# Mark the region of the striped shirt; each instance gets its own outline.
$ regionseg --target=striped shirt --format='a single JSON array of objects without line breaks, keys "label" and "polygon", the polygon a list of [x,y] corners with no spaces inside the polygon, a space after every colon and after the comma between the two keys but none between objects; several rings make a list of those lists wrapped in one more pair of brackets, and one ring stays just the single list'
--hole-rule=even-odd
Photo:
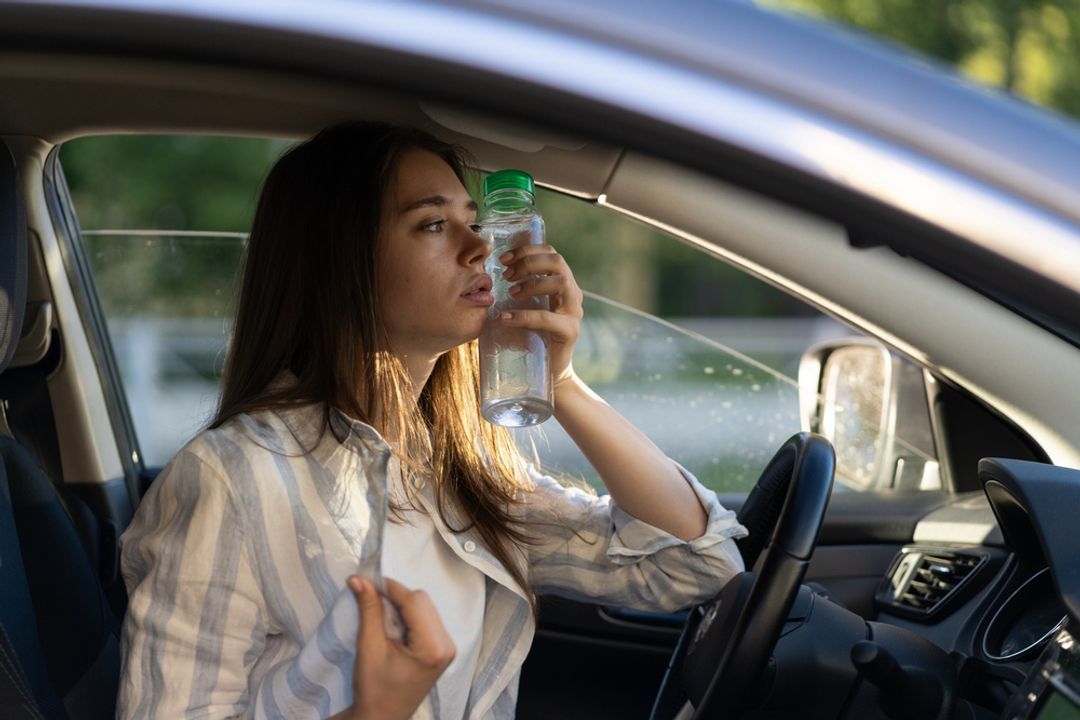
[{"label": "striped shirt", "polygon": [[[151,486],[121,540],[121,565],[130,600],[122,631],[122,674],[118,702],[118,718],[326,718],[352,704],[352,676],[359,619],[355,599],[344,583],[349,574],[361,573],[381,585],[381,548],[387,513],[387,470],[392,450],[371,426],[335,411],[331,416],[332,431],[317,439],[319,405],[235,416],[217,429],[204,431],[183,448]],[[713,596],[744,565],[733,540],[747,532],[709,490],[679,466],[709,516],[704,535],[687,542],[632,517],[606,497],[566,487],[530,468],[533,490],[522,493],[518,511],[539,541],[516,555],[533,591],[641,610],[673,611]],[[486,576],[479,655],[465,711],[465,718],[514,718],[521,669],[535,632],[527,597],[473,529],[455,535],[433,511],[437,532],[456,554]],[[438,696],[433,691],[413,717],[439,719]],[[426,508],[435,508],[433,488],[421,483],[418,496]],[[446,509],[451,527],[466,527],[459,509]]]}]

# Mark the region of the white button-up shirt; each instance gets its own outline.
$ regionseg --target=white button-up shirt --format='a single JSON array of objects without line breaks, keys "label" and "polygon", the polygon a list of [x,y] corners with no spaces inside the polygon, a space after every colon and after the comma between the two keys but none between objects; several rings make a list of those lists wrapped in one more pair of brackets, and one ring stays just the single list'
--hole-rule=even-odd
[{"label": "white button-up shirt", "polygon": [[[321,410],[318,406],[236,416],[218,428],[201,433],[180,451],[151,486],[121,539],[122,571],[130,598],[121,638],[123,661],[118,718],[326,718],[352,704],[352,676],[359,619],[355,600],[344,580],[357,572],[382,585],[381,552],[387,513],[387,469],[391,449],[371,426],[334,411],[329,431],[308,454]],[[519,513],[541,541],[516,554],[532,591],[648,611],[674,611],[711,597],[744,566],[733,539],[747,533],[713,493],[679,467],[709,515],[704,535],[686,542],[630,516],[606,497],[566,487],[529,467],[534,489],[522,493]],[[520,672],[536,629],[526,596],[474,530],[454,535],[435,511],[431,516],[440,538],[484,576],[485,589],[477,659],[464,716],[470,718],[514,718]],[[436,708],[429,696],[416,717],[436,717]],[[427,507],[435,507],[432,489],[427,483],[419,491]],[[447,509],[453,527],[466,527],[460,514]]]}]

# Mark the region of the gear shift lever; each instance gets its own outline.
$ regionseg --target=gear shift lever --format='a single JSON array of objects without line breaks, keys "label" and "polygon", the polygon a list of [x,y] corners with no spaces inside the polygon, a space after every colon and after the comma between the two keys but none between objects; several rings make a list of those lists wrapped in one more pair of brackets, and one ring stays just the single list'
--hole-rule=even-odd
[{"label": "gear shift lever", "polygon": [[880,706],[885,715],[893,720],[935,719],[939,717],[943,707],[945,696],[945,689],[941,680],[934,675],[920,668],[900,665],[888,650],[872,641],[861,641],[852,646],[851,657],[853,664],[864,679],[878,688]]}]

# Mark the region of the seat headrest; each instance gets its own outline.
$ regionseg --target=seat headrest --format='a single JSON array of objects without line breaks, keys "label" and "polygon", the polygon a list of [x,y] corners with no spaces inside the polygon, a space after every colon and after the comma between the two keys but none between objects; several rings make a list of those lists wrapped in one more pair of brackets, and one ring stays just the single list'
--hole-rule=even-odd
[{"label": "seat headrest", "polygon": [[27,237],[25,213],[19,190],[15,161],[6,144],[0,139],[0,372],[6,369],[19,342],[25,310],[27,279]]}]

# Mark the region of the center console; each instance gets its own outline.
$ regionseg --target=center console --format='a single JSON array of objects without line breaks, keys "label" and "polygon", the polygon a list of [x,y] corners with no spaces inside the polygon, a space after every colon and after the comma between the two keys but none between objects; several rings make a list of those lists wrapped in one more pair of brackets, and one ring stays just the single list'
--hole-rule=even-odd
[{"label": "center console", "polygon": [[1067,628],[1059,630],[1040,655],[1032,671],[1007,706],[1002,716],[1003,720],[1080,720],[1080,651],[1074,638]]}]

